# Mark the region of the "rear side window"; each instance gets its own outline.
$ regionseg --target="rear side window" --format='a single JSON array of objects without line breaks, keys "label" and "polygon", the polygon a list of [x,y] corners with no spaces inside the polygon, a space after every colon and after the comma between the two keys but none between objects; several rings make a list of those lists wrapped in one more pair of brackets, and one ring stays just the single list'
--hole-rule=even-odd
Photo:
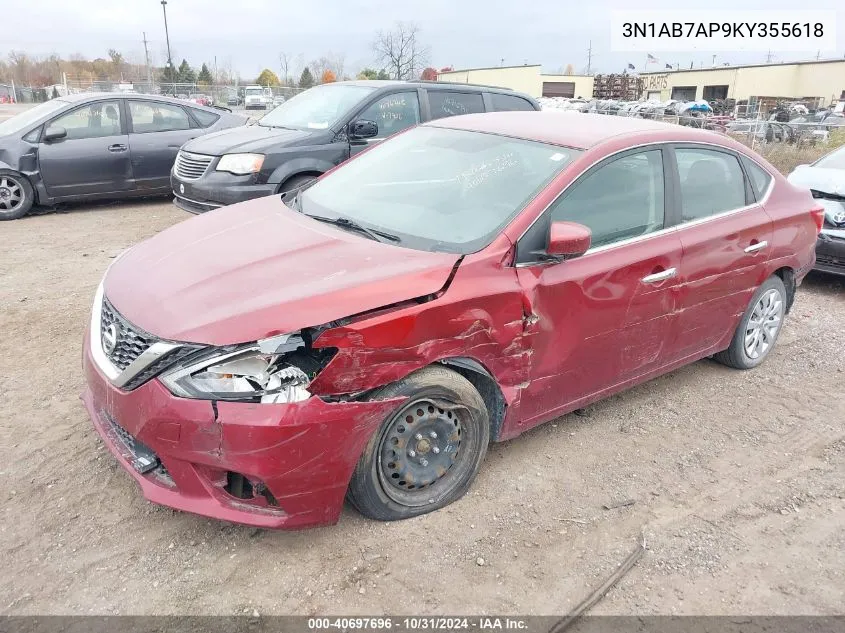
[{"label": "rear side window", "polygon": [[436,119],[459,115],[484,112],[483,98],[481,93],[466,93],[447,91],[429,91],[428,95],[431,112],[431,118]]},{"label": "rear side window", "polygon": [[758,200],[764,196],[772,180],[772,176],[755,162],[749,159],[744,159],[746,170],[755,186],[755,189],[758,195]]},{"label": "rear side window", "polygon": [[202,127],[206,128],[214,124],[220,117],[219,115],[214,113],[192,108],[191,111],[193,115]]},{"label": "rear side window", "polygon": [[157,102],[145,102],[128,100],[130,116],[132,120],[133,130],[136,134],[155,132],[160,132],[189,129],[191,125],[189,117],[182,107],[176,105]]},{"label": "rear side window", "polygon": [[689,222],[746,206],[745,181],[738,159],[733,155],[727,153],[703,149],[679,149],[675,151],[677,160],[680,182],[682,221]]},{"label": "rear side window", "polygon": [[592,230],[592,248],[654,232],[664,227],[664,184],[662,154],[661,150],[650,150],[617,159],[600,167],[579,181],[558,201],[551,208],[551,221],[570,221],[583,224]]},{"label": "rear side window", "polygon": [[531,103],[525,99],[517,96],[494,93],[489,94],[491,102],[494,111],[534,111],[535,109]]}]

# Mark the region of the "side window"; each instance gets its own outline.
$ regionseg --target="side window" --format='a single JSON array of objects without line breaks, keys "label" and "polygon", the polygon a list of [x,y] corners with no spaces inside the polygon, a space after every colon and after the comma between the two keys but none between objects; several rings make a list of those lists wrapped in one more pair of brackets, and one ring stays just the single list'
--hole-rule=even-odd
[{"label": "side window", "polygon": [[129,101],[128,105],[134,133],[141,133],[160,132],[190,129],[190,119],[183,108],[176,105],[157,102]]},{"label": "side window", "polygon": [[67,131],[67,139],[83,139],[113,136],[121,134],[121,128],[120,109],[117,101],[99,101],[75,110],[50,122],[48,126],[57,126],[64,127]]},{"label": "side window", "polygon": [[764,196],[772,179],[771,174],[750,159],[743,159],[745,164],[746,170],[754,184],[758,196],[758,200]]},{"label": "side window", "polygon": [[592,248],[657,231],[664,227],[664,185],[662,151],[651,150],[623,157],[606,164],[576,182],[551,208],[551,220],[577,222],[590,228],[592,232]]},{"label": "side window", "polygon": [[384,96],[368,107],[358,118],[376,122],[378,126],[378,133],[377,138],[384,138],[417,124],[420,120],[419,100],[416,92],[403,92]]},{"label": "side window", "polygon": [[535,109],[531,103],[525,99],[517,96],[494,93],[489,94],[491,102],[494,111],[534,111]]},{"label": "side window", "polygon": [[680,183],[682,221],[688,222],[746,206],[746,193],[744,176],[737,158],[733,154],[703,149],[684,149],[680,148],[675,150],[677,160]]},{"label": "side window", "polygon": [[193,115],[202,127],[206,128],[214,124],[220,117],[220,116],[214,113],[192,108],[191,111]]},{"label": "side window", "polygon": [[442,90],[428,90],[428,96],[432,120],[436,119],[465,114],[485,112],[483,98],[482,93],[464,93]]}]

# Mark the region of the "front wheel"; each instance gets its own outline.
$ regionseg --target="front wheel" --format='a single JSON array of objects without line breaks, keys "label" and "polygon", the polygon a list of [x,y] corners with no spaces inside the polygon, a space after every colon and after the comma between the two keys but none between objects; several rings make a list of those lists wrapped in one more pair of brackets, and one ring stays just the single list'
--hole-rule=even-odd
[{"label": "front wheel", "polygon": [[378,391],[372,398],[385,399],[405,396],[407,400],[386,419],[367,444],[353,474],[348,491],[348,499],[364,516],[383,521],[404,519],[427,513],[452,503],[464,495],[477,473],[486,452],[489,439],[489,419],[485,404],[478,392],[467,379],[446,367],[432,366],[415,372],[402,380]]},{"label": "front wheel", "polygon": [[715,355],[716,360],[728,366],[738,369],[751,369],[761,364],[773,349],[784,321],[787,298],[785,286],[779,277],[773,275],[757,289],[735,332],[729,348]]},{"label": "front wheel", "polygon": [[34,193],[32,187],[26,178],[14,172],[7,170],[0,170],[0,220],[11,220],[20,218],[28,213],[34,202]]}]

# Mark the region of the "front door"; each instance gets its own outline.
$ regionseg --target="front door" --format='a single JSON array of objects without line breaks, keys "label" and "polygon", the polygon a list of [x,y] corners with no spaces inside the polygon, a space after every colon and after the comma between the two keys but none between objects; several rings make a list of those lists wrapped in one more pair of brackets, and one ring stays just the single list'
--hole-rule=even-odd
[{"label": "front door", "polygon": [[[675,230],[665,228],[666,181],[663,149],[624,153],[593,168],[573,184],[519,242],[517,275],[525,291],[527,328],[532,335],[531,378],[520,398],[520,413],[528,427],[616,390],[665,363],[674,317],[677,274],[681,261],[681,244]],[[575,221],[591,228],[593,247],[582,257],[555,264],[530,262],[532,231],[548,232],[549,221]]]},{"label": "front door", "polygon": [[89,194],[99,194],[128,191],[134,187],[129,148],[129,139],[119,99],[95,102],[82,106],[47,123],[46,127],[62,127],[68,132],[65,138],[39,144],[38,159],[40,173],[48,194],[51,198]]},{"label": "front door", "polygon": [[354,117],[354,120],[366,120],[375,122],[379,128],[377,136],[366,139],[350,139],[350,155],[354,155],[367,148],[373,143],[377,143],[394,134],[420,123],[420,107],[418,91],[414,90],[408,90],[389,94],[379,98]]},{"label": "front door", "polygon": [[735,154],[710,147],[679,146],[675,149],[679,181],[679,237],[683,246],[683,257],[679,277],[678,315],[675,347],[680,358],[697,355],[708,350],[718,343],[728,344],[741,314],[745,311],[754,291],[759,284],[771,249],[773,226],[770,218],[761,205],[754,201],[754,195]]},{"label": "front door", "polygon": [[170,172],[180,147],[200,134],[200,130],[193,127],[191,120],[184,108],[175,104],[151,101],[140,101],[128,99],[127,104],[130,123],[129,145],[133,172],[137,187],[141,189],[170,189]]}]

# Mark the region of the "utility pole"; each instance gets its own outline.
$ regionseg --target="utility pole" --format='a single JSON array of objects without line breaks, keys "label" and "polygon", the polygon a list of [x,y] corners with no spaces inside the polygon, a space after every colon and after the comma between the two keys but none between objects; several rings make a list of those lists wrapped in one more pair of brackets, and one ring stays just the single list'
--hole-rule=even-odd
[{"label": "utility pole", "polygon": [[766,63],[771,63],[772,57],[772,53],[770,49],[769,48],[766,59]]},{"label": "utility pole", "polygon": [[[172,58],[169,39],[169,34],[166,13],[167,0],[161,0],[161,4],[163,8],[164,20],[166,35],[166,39],[168,55],[168,61],[167,63],[170,70],[170,78],[172,82],[175,80],[175,70],[173,66]],[[171,84],[172,88],[173,96],[175,96],[175,82]]]},{"label": "utility pole", "polygon": [[591,45],[591,41],[590,39],[588,46],[588,62],[587,64],[586,75],[590,76],[591,72],[591,64],[592,52]]},{"label": "utility pole", "polygon": [[151,72],[149,55],[148,50],[148,43],[145,32],[143,32],[143,42],[145,50],[145,58],[147,74],[148,91],[152,92],[152,79]]}]

